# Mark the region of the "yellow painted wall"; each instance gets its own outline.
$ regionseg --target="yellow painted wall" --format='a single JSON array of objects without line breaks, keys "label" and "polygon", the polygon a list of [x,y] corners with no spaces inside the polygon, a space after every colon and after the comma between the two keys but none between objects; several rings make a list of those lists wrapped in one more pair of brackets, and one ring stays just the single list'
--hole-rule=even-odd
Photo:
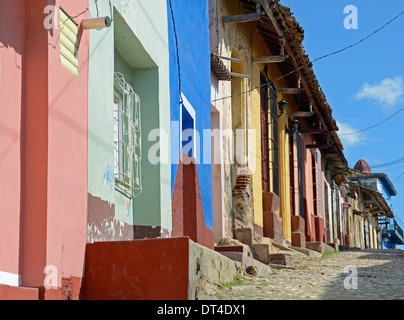
[{"label": "yellow painted wall", "polygon": [[[261,159],[262,155],[261,148],[261,104],[260,91],[261,90],[257,89],[252,92],[252,101],[251,124],[251,129],[256,130],[255,139],[255,144],[256,148],[255,153],[255,169],[252,174],[253,193],[254,201],[254,223],[259,226],[263,228],[263,208],[262,203],[263,203],[262,180],[262,164]],[[252,64],[252,86],[257,88],[260,84],[260,66],[257,64]]]},{"label": "yellow painted wall", "polygon": [[[279,148],[279,183],[280,181],[279,195],[281,203],[280,210],[280,217],[282,218],[283,230],[283,235],[286,241],[291,242],[291,210],[290,187],[289,144],[289,136],[286,132],[285,128],[288,124],[288,118],[286,114],[278,119],[278,132],[279,138],[278,142]],[[256,225],[263,226],[262,189],[261,142],[261,106],[260,89],[255,89],[252,93],[252,129],[256,129],[256,169],[253,175],[254,214]],[[261,85],[260,78],[261,69],[262,71],[266,65],[268,68],[268,77],[273,80],[279,78],[281,74],[276,64],[260,64],[254,63],[252,66],[252,87],[256,88]],[[259,33],[255,31],[252,36],[252,56],[262,56],[275,55],[280,53],[271,53],[268,49]],[[298,110],[292,97],[278,94],[278,101],[285,99],[288,103],[288,110]],[[282,80],[273,84],[276,88],[287,87],[286,82]],[[272,129],[269,127],[269,137],[271,138]],[[270,161],[273,155],[270,152]],[[271,174],[270,179],[274,179]]]},{"label": "yellow painted wall", "polygon": [[[223,56],[231,56],[241,60],[244,66],[238,66],[232,63],[225,62],[228,68],[233,67],[233,71],[248,74],[252,78],[233,82],[236,86],[230,89],[230,83],[223,82],[223,93],[232,94],[260,86],[260,73],[265,65],[250,62],[253,56],[279,55],[279,52],[270,52],[266,46],[254,23],[249,24],[229,24],[225,25],[219,24],[219,54]],[[230,99],[223,102],[224,108],[224,116],[223,121],[224,129],[230,128],[234,130],[238,128],[246,128],[255,130],[255,136],[254,141],[246,141],[249,156],[254,158],[252,175],[254,223],[263,228],[262,183],[261,150],[261,108],[260,89],[255,89],[239,98]],[[287,116],[282,116],[279,123],[279,138],[280,190],[281,206],[280,215],[282,219],[284,235],[287,241],[291,242],[291,212],[289,158],[289,137],[285,131],[285,126],[288,122]],[[244,13],[240,3],[229,0],[218,1],[219,17]],[[268,64],[268,75],[270,79],[277,79],[282,75],[279,71],[277,64]],[[278,101],[285,99],[288,103],[288,110],[297,110],[293,97],[278,95]],[[282,80],[274,84],[277,88],[287,87],[286,82]],[[249,151],[255,141],[255,150]],[[230,188],[227,192],[230,198]],[[230,170],[226,167],[225,172]]]},{"label": "yellow painted wall", "polygon": [[290,187],[290,168],[289,145],[289,136],[285,129],[288,125],[288,119],[287,115],[282,115],[279,119],[278,123],[279,143],[279,171],[280,183],[279,194],[281,206],[280,207],[280,215],[282,219],[283,231],[283,235],[286,241],[290,243],[292,242],[291,225],[291,210]]}]

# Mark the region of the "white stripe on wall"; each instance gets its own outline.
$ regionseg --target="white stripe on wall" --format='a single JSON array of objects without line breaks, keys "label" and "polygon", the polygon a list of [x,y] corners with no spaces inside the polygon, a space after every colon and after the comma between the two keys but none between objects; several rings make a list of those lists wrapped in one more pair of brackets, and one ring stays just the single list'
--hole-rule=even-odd
[{"label": "white stripe on wall", "polygon": [[20,275],[16,274],[9,273],[0,271],[0,285],[6,285],[10,286],[19,287],[21,283],[21,279]]}]

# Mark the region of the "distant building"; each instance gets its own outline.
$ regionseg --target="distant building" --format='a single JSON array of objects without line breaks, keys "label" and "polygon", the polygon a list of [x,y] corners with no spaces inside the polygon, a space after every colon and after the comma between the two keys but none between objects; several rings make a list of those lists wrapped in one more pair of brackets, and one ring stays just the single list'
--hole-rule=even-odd
[{"label": "distant building", "polygon": [[[370,167],[366,161],[362,159],[358,161],[353,170],[350,170],[349,179],[353,187],[357,186],[358,194],[364,212],[370,213],[370,217],[376,218],[378,220],[370,219],[368,225],[364,224],[365,234],[374,235],[373,231],[377,225],[378,235],[378,248],[395,249],[397,245],[404,244],[403,232],[397,221],[391,208],[391,198],[398,194],[392,182],[386,173],[373,173]],[[362,194],[368,194],[370,198],[363,199]],[[374,248],[368,245],[368,240],[366,247]]]}]

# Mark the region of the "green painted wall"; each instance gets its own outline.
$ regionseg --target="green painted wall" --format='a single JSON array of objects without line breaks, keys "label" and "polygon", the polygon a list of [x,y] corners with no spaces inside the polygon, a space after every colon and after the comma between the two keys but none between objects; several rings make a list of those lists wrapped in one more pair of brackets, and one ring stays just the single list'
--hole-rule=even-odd
[{"label": "green painted wall", "polygon": [[[98,11],[100,16],[113,16],[112,26],[108,29],[90,30],[89,110],[89,194],[115,205],[116,219],[131,225],[148,226],[160,226],[167,230],[171,231],[171,169],[169,164],[152,165],[148,160],[148,151],[155,142],[148,142],[149,131],[158,128],[170,133],[170,120],[169,61],[166,0],[143,1],[127,0],[116,0],[110,2],[98,2]],[[142,163],[143,193],[137,198],[130,200],[114,190],[114,129],[113,104],[114,86],[113,77],[114,71],[123,73],[127,82],[129,82],[140,97],[141,103],[143,159]],[[89,1],[91,17],[97,17],[97,10],[93,1]],[[169,153],[166,158],[171,159]]]}]

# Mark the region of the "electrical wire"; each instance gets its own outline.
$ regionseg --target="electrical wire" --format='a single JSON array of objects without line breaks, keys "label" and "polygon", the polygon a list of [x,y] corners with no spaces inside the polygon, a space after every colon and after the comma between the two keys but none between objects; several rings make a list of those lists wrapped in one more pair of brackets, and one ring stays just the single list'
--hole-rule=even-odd
[{"label": "electrical wire", "polygon": [[396,178],[393,182],[393,183],[400,179],[403,175],[404,177],[404,172],[403,172],[397,177],[399,178]]},{"label": "electrical wire", "polygon": [[[325,59],[329,57],[343,52],[347,50],[357,46],[363,42],[367,40],[385,28],[396,20],[402,15],[404,14],[404,10],[398,14],[392,19],[379,28],[360,40],[355,43],[345,47],[341,49],[330,53],[317,58],[286,74],[271,82],[276,82],[287,77],[292,74],[293,74],[306,67],[318,61]],[[264,86],[269,85],[269,83],[266,83],[243,92],[237,94],[216,99],[211,102],[215,102],[228,99],[249,93]]]},{"label": "electrical wire", "polygon": [[364,132],[379,126],[384,123],[396,116],[403,111],[404,111],[404,107],[397,112],[391,116],[381,122],[374,125],[365,129],[354,132],[349,133],[339,134],[339,136],[343,136],[352,135]]},{"label": "electrical wire", "polygon": [[99,15],[98,0],[94,0],[94,3],[96,7],[97,17],[98,19]]},{"label": "electrical wire", "polygon": [[182,96],[182,92],[181,73],[180,62],[179,49],[177,33],[176,26],[173,9],[171,0],[169,0],[169,7],[170,9],[173,26],[173,30],[174,34],[176,49],[177,64],[178,70],[178,80],[180,105],[184,104],[183,103]]},{"label": "electrical wire", "polygon": [[[386,163],[378,165],[370,165],[370,166],[372,169],[384,167],[388,167],[393,166],[397,164],[399,164],[404,161],[404,157],[401,158],[387,163]],[[394,169],[388,170],[391,171],[396,170],[403,167],[399,167]]]}]

